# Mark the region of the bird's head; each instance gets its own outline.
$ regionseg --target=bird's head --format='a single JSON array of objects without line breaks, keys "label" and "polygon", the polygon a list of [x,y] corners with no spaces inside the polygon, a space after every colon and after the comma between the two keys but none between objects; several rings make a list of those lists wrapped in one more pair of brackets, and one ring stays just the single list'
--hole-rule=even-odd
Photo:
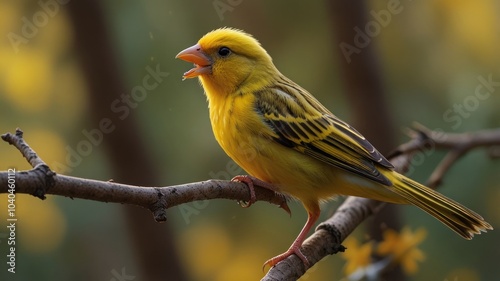
[{"label": "bird's head", "polygon": [[256,39],[244,32],[233,28],[222,28],[210,32],[205,35],[199,40],[197,44],[180,52],[176,57],[186,61],[194,63],[194,68],[184,73],[184,79],[190,78],[199,77],[202,84],[207,94],[216,93],[219,95],[234,93],[241,90],[255,79],[261,83],[270,77],[269,73],[275,73],[276,71],[271,58]]}]

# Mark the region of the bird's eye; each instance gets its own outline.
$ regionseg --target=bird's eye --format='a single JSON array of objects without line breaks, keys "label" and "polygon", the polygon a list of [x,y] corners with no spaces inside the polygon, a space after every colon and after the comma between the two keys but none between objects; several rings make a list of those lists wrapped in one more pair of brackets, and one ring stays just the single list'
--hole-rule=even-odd
[{"label": "bird's eye", "polygon": [[222,57],[226,57],[231,54],[231,50],[227,47],[222,47],[218,50],[218,54]]}]

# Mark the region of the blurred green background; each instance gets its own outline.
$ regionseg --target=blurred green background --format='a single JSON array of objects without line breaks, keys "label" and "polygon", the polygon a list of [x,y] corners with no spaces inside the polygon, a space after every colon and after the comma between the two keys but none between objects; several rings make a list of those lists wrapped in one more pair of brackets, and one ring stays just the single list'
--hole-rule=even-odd
[{"label": "blurred green background", "polygon": [[[120,139],[112,139],[114,132],[103,134],[103,142],[93,146],[78,158],[71,156],[88,139],[85,132],[95,132],[102,118],[110,118],[117,127],[133,125],[132,136],[142,141],[141,148],[130,146],[122,150],[148,156],[150,169],[142,173],[143,163],[133,161],[127,165],[138,168],[134,184],[166,186],[215,178],[225,179],[240,173],[213,139],[203,90],[195,80],[182,81],[182,74],[192,66],[174,58],[179,51],[192,45],[208,31],[225,26],[242,29],[258,38],[281,72],[308,90],[341,118],[349,122],[353,118],[344,92],[338,42],[331,23],[332,14],[326,1],[87,1],[4,1],[0,5],[0,132],[13,132],[17,126],[24,130],[26,140],[57,173],[93,179],[124,181],[109,157]],[[121,280],[117,276],[125,272],[130,280],[154,280],[142,264],[150,262],[165,273],[175,267],[176,277],[167,276],[162,280],[258,280],[263,276],[261,265],[267,259],[286,250],[305,222],[306,214],[299,203],[291,202],[292,219],[274,206],[260,202],[248,209],[242,209],[234,202],[223,200],[193,203],[169,209],[167,223],[157,226],[149,212],[138,207],[127,211],[120,205],[50,196],[44,202],[26,194],[17,196],[18,238],[16,275],[6,272],[6,194],[0,196],[0,280]],[[458,133],[500,127],[500,2],[492,0],[476,1],[368,1],[368,12],[388,10],[388,3],[398,2],[399,10],[368,42],[374,50],[398,143],[408,140],[401,130],[416,120],[430,128]],[[493,280],[500,275],[500,237],[496,230],[467,242],[416,207],[400,208],[405,226],[427,228],[428,236],[420,247],[427,257],[410,280]],[[467,155],[450,170],[440,191],[481,214],[495,227],[500,226],[500,161],[491,161],[483,149]],[[319,263],[301,280],[341,280],[345,261],[339,256],[332,256]],[[137,234],[131,235],[130,212],[142,213],[141,222],[168,234],[155,241],[158,250],[139,255],[147,236],[156,237],[148,229],[135,227]],[[5,143],[0,145],[0,170],[30,168],[18,151]],[[95,86],[89,86],[88,72],[95,79],[109,77],[109,64],[115,65],[112,75],[120,78],[121,91],[96,95]],[[131,95],[149,73],[156,68],[169,73],[158,79],[155,87],[128,104],[119,95]],[[444,154],[435,151],[410,176],[424,182]],[[494,81],[490,95],[482,100],[474,95],[480,81],[479,76]],[[106,57],[85,56],[87,44],[111,49]],[[83,41],[79,33],[100,17],[104,28],[91,31]],[[340,200],[323,205],[323,219],[334,212]],[[71,5],[94,5],[100,13],[75,8]],[[105,33],[109,42],[100,42],[93,34]],[[365,238],[365,230],[360,226],[355,235]],[[461,104],[467,114],[456,111]],[[377,20],[373,13],[369,13],[368,20]],[[74,18],[87,19],[87,25]],[[97,104],[108,111],[96,110]],[[95,68],[89,70],[89,59]],[[101,65],[102,73],[94,69]]]}]

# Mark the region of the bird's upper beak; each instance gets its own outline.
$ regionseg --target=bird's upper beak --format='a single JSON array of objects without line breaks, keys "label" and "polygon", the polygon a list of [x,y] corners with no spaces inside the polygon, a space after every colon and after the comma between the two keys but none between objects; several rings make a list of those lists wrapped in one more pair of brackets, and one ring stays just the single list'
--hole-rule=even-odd
[{"label": "bird's upper beak", "polygon": [[187,48],[176,55],[176,57],[185,61],[194,63],[195,68],[193,68],[188,71],[184,73],[183,77],[184,79],[197,77],[197,76],[207,74],[211,74],[212,70],[211,66],[212,62],[210,58],[202,49],[199,44],[194,45],[194,46]]}]

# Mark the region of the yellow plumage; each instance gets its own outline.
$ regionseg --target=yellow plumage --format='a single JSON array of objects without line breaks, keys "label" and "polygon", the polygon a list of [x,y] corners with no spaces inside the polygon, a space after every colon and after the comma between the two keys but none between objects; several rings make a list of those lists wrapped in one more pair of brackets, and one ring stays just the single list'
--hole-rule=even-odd
[{"label": "yellow plumage", "polygon": [[[492,228],[481,216],[456,202],[394,171],[392,166],[362,135],[323,106],[308,92],[280,73],[274,65],[270,56],[252,36],[241,31],[229,28],[223,28],[211,32],[202,37],[197,44],[179,53],[177,57],[195,64],[194,68],[184,74],[185,78],[199,77],[208,99],[211,123],[215,137],[225,152],[250,175],[269,184],[270,189],[293,196],[301,201],[308,212],[308,221],[288,251],[266,262],[271,267],[291,254],[297,254],[307,265],[307,260],[300,251],[300,246],[319,215],[319,202],[340,195],[354,195],[393,203],[412,204],[422,209],[442,222],[466,239],[471,239],[473,235]],[[246,181],[252,190],[251,181]]]}]

